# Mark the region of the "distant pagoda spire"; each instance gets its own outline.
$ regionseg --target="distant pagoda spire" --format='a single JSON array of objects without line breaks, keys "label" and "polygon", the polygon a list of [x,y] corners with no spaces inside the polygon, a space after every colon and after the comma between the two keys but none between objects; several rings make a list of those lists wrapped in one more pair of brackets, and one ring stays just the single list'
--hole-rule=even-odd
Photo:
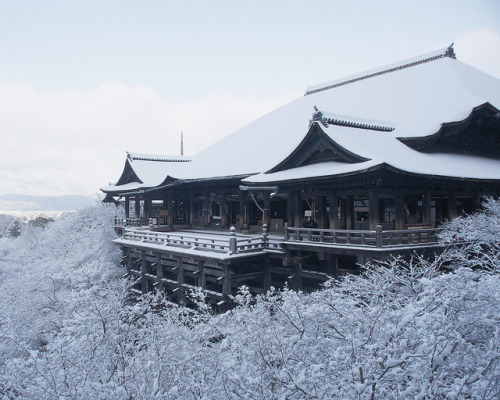
[{"label": "distant pagoda spire", "polygon": [[181,132],[181,154],[179,155],[183,156],[184,155],[183,144],[183,132]]}]

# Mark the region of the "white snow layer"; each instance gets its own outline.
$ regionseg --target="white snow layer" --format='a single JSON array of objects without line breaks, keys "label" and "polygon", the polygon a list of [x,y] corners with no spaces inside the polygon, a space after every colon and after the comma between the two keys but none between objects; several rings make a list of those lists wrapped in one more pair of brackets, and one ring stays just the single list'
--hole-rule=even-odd
[{"label": "white snow layer", "polygon": [[[179,179],[215,178],[223,176],[256,175],[249,180],[256,182],[334,175],[369,168],[385,163],[408,172],[433,175],[485,179],[500,179],[500,161],[475,157],[444,154],[424,154],[413,150],[400,142],[397,138],[422,137],[436,133],[443,123],[464,120],[474,108],[487,102],[500,109],[500,80],[457,60],[446,57],[373,77],[301,97],[273,111],[238,130],[193,157],[190,163],[132,161],[134,170],[146,186],[152,187],[161,184],[167,176]],[[326,115],[341,115],[356,121],[386,121],[382,124],[396,128],[391,132],[380,132],[336,126],[322,129],[336,142],[350,151],[372,160],[366,163],[344,165],[337,163],[327,163],[293,169],[282,173],[263,175],[290,155],[307,133],[315,106]],[[118,187],[107,187],[108,191],[118,191]]]}]

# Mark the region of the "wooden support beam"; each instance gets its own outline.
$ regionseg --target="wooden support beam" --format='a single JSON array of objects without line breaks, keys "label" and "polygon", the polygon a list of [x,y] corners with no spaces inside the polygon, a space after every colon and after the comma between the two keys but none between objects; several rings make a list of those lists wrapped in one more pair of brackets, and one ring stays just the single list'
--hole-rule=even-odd
[{"label": "wooden support beam", "polygon": [[125,197],[125,218],[129,218],[130,212],[130,199],[127,195],[127,197]]},{"label": "wooden support beam", "polygon": [[338,274],[338,257],[332,254],[327,254],[326,257],[326,272],[329,276],[336,277]]},{"label": "wooden support beam", "polygon": [[314,220],[316,223],[318,228],[322,229],[326,226],[324,226],[325,218],[325,214],[324,197],[322,196],[315,196],[315,209]]},{"label": "wooden support beam", "polygon": [[227,227],[228,226],[227,221],[228,220],[227,215],[227,191],[223,189],[221,189],[221,198],[220,209],[221,223],[221,227],[222,229]]},{"label": "wooden support beam", "polygon": [[145,251],[141,249],[141,267],[140,271],[141,285],[141,289],[143,294],[147,293],[148,289],[148,286],[147,281],[145,278],[145,276],[147,272],[147,261],[145,257]]},{"label": "wooden support beam", "polygon": [[173,198],[172,193],[173,192],[169,191],[167,193],[167,223],[169,227],[172,227],[173,225]]},{"label": "wooden support beam", "polygon": [[401,230],[405,229],[406,213],[404,206],[404,198],[401,190],[399,189],[398,188],[395,192],[395,229],[397,230]]},{"label": "wooden support beam", "polygon": [[156,264],[157,278],[157,289],[161,292],[163,292],[163,285],[162,281],[163,277],[163,266],[161,262],[161,255],[159,252],[156,257],[157,260],[155,264]]},{"label": "wooden support beam", "polygon": [[453,189],[450,194],[448,200],[448,219],[451,220],[456,218],[457,216],[457,197],[456,190]]},{"label": "wooden support beam", "polygon": [[177,280],[178,288],[179,292],[178,299],[179,304],[185,304],[185,293],[183,289],[184,279],[184,272],[182,260],[182,257],[176,257],[177,263],[176,267],[177,271]]},{"label": "wooden support beam", "polygon": [[431,194],[429,190],[427,190],[429,189],[425,190],[424,196],[422,198],[422,223],[427,224],[431,223]]},{"label": "wooden support beam", "polygon": [[263,203],[264,207],[263,220],[263,224],[270,226],[270,215],[271,211],[270,196],[270,192],[268,191],[264,191],[263,193],[264,201]]},{"label": "wooden support beam", "polygon": [[141,215],[140,212],[140,197],[136,195],[135,200],[135,218],[138,219],[139,219]]},{"label": "wooden support beam", "polygon": [[292,288],[295,290],[302,290],[302,277],[303,265],[300,261],[300,263],[297,263],[292,266],[293,275],[292,282]]},{"label": "wooden support beam", "polygon": [[204,269],[203,261],[201,260],[200,260],[197,262],[198,266],[198,272],[197,270],[199,277],[198,275],[197,282],[198,286],[202,288],[202,289],[206,289],[206,275]]},{"label": "wooden support beam", "polygon": [[189,224],[190,226],[194,225],[196,217],[195,214],[195,203],[194,192],[191,190],[189,194]]},{"label": "wooden support beam", "polygon": [[370,230],[375,230],[377,225],[379,224],[379,205],[378,196],[376,190],[370,189],[369,192],[369,222]]},{"label": "wooden support beam", "polygon": [[268,257],[267,256],[264,260],[264,271],[263,288],[264,292],[266,292],[271,288],[272,282],[272,278],[270,268],[270,261]]},{"label": "wooden support beam", "polygon": [[334,192],[329,195],[329,213],[330,229],[339,229],[338,212],[338,198],[335,193],[336,192]]},{"label": "wooden support beam", "polygon": [[346,227],[349,231],[350,230],[354,229],[354,219],[355,221],[354,214],[354,198],[352,195],[348,195],[350,196],[347,196],[345,201],[346,209]]}]

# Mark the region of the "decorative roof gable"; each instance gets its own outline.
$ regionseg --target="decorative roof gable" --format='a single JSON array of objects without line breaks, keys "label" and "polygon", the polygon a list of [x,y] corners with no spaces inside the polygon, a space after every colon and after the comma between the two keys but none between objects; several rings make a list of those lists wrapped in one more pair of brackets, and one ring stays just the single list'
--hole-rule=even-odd
[{"label": "decorative roof gable", "polygon": [[302,141],[292,153],[283,161],[267,172],[271,173],[312,164],[331,161],[345,163],[355,163],[367,161],[367,159],[349,151],[331,139],[319,126],[317,122],[313,122],[307,134]]},{"label": "decorative roof gable", "polygon": [[127,158],[123,172],[115,186],[123,185],[125,184],[134,182],[143,183],[139,178],[135,172],[128,158]]}]

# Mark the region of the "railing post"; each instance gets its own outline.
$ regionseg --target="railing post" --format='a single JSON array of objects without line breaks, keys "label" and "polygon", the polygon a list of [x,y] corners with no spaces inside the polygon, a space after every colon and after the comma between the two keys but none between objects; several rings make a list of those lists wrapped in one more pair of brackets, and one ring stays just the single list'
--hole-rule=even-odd
[{"label": "railing post", "polygon": [[266,248],[267,248],[268,242],[268,228],[267,224],[263,224],[262,234],[263,240],[263,247]]},{"label": "railing post", "polygon": [[383,247],[382,233],[383,229],[382,225],[377,225],[376,228],[376,247],[380,248]]},{"label": "railing post", "polygon": [[229,247],[230,253],[233,254],[237,253],[237,241],[235,231],[235,227],[233,226],[231,226],[230,230]]}]

